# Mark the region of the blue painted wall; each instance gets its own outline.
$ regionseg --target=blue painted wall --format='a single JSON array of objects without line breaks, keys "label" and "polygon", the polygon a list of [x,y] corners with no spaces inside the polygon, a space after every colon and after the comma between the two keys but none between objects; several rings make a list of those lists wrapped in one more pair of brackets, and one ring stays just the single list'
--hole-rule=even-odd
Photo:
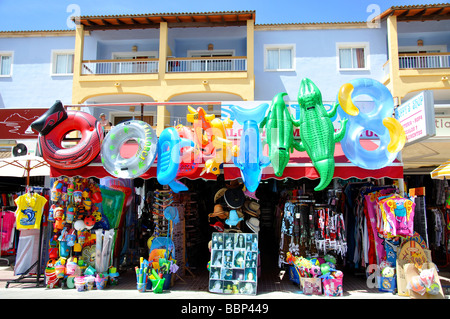
[{"label": "blue painted wall", "polygon": [[52,50],[74,50],[75,37],[34,37],[12,38],[0,38],[0,51],[13,51],[13,58],[12,75],[9,77],[0,77],[0,108],[41,108],[49,107],[54,104],[55,100],[60,100],[66,104],[70,104],[72,95],[72,76],[51,76],[51,68]]},{"label": "blue painted wall", "polygon": [[[255,100],[271,100],[276,93],[283,92],[289,93],[286,101],[296,101],[300,82],[303,77],[309,78],[321,89],[323,101],[334,101],[341,85],[352,79],[360,77],[368,77],[381,80],[384,74],[382,67],[387,60],[385,30],[381,29],[332,29],[273,31],[255,30]],[[369,71],[338,71],[337,43],[348,42],[369,43]],[[294,71],[264,71],[264,45],[282,45],[292,43],[295,47]]]}]

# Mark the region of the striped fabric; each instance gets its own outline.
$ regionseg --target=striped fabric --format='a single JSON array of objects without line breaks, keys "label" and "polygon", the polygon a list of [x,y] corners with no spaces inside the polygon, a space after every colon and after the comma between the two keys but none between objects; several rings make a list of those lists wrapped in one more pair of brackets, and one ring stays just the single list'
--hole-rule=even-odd
[{"label": "striped fabric", "polygon": [[449,159],[434,170],[430,173],[433,180],[434,179],[443,179],[445,178],[450,179],[450,159]]}]

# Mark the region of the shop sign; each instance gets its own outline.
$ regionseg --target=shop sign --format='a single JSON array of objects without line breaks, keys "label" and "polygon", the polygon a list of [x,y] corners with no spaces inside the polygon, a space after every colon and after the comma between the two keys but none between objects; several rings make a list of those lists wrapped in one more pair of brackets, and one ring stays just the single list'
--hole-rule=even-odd
[{"label": "shop sign", "polygon": [[[221,108],[221,119],[229,118],[234,121],[232,128],[227,130],[227,139],[231,140],[240,139],[243,133],[243,126],[236,122],[233,113],[230,108],[233,104],[242,108],[252,109],[256,107],[263,103],[271,104],[271,101],[235,101],[231,102],[227,101],[222,103]],[[297,120],[300,118],[300,107],[298,103],[294,102],[286,102],[286,106],[287,106],[294,119]],[[365,130],[361,134],[360,138],[362,139],[377,140],[378,138],[374,132]],[[335,131],[339,130],[341,126],[339,117],[336,112],[336,115],[331,118]],[[301,139],[300,134],[300,129],[294,126],[293,131],[294,139]],[[324,102],[324,106],[327,112],[330,111],[333,106],[333,102]],[[260,130],[260,134],[261,138],[265,138],[265,130]]]},{"label": "shop sign", "polygon": [[0,113],[0,139],[28,139],[37,138],[38,134],[30,128],[31,123],[37,119],[49,109],[2,109]]},{"label": "shop sign", "polygon": [[436,137],[450,137],[450,117],[436,117],[435,119],[436,133]]},{"label": "shop sign", "polygon": [[432,91],[423,91],[398,107],[395,111],[395,117],[402,125],[406,134],[406,145],[410,145],[423,140],[427,139],[436,135],[436,127],[434,109],[434,100]]}]

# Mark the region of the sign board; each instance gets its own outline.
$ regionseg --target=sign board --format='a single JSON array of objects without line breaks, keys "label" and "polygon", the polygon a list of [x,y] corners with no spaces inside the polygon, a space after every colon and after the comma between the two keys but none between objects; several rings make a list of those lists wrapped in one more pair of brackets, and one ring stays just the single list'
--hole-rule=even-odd
[{"label": "sign board", "polygon": [[436,127],[434,109],[434,100],[432,91],[423,91],[398,107],[395,111],[395,117],[402,125],[406,134],[406,145],[410,145],[436,135]]},{"label": "sign board", "polygon": [[0,113],[0,139],[28,139],[37,138],[38,134],[30,128],[31,123],[37,119],[49,109],[37,109],[32,108],[28,109],[2,109]]},{"label": "sign board", "polygon": [[[228,118],[234,121],[233,128],[227,130],[227,139],[231,140],[240,139],[243,133],[243,126],[236,121],[235,122],[234,114],[230,107],[234,105],[246,109],[251,109],[256,107],[264,103],[270,105],[272,101],[227,101],[222,103],[221,108],[221,118],[223,119]],[[300,118],[300,105],[296,102],[285,102],[288,109],[296,121]],[[378,139],[374,133],[370,131],[364,131],[361,135],[360,139]],[[340,119],[336,112],[336,115],[331,118],[335,131],[340,130]],[[294,139],[300,139],[300,129],[294,126],[293,131]],[[324,102],[324,106],[327,112],[331,110],[335,102]],[[262,138],[265,138],[265,131],[260,132]]]},{"label": "sign board", "polygon": [[436,132],[436,137],[444,137],[449,138],[450,136],[450,117],[442,116],[436,116],[435,118]]},{"label": "sign board", "polygon": [[228,233],[214,232],[212,235],[211,258],[210,266],[209,287],[210,292],[226,294],[256,295],[257,287],[258,245],[258,234],[254,233]]}]

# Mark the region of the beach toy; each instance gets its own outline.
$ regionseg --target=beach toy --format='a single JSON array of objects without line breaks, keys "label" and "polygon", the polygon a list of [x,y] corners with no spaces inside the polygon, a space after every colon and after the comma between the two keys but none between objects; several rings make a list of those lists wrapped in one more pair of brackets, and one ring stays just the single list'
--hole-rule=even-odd
[{"label": "beach toy", "polygon": [[155,293],[162,293],[163,291],[164,284],[165,280],[165,278],[159,278],[159,275],[156,279],[150,278],[150,279],[152,283],[152,291]]},{"label": "beach toy", "polygon": [[101,290],[105,288],[108,281],[108,277],[102,274],[97,274],[95,278],[95,281],[96,289]]},{"label": "beach toy", "polygon": [[[100,152],[101,144],[103,140],[103,132],[100,123],[95,117],[88,113],[80,111],[66,111],[59,101],[59,109],[56,110],[50,109],[34,122],[30,125],[33,129],[39,132],[39,148],[45,161],[53,167],[64,170],[70,170],[82,167],[88,164],[96,158]],[[75,146],[68,148],[62,146],[65,136],[71,131],[77,131],[81,132],[81,139]],[[41,126],[41,122],[46,123]],[[65,120],[61,120],[64,116]]]},{"label": "beach toy", "polygon": [[67,277],[66,282],[66,287],[70,289],[74,289],[75,287],[75,276],[70,275],[70,276]]},{"label": "beach toy", "polygon": [[85,277],[83,276],[77,276],[79,277],[75,277],[74,282],[75,282],[75,286],[78,292],[86,291],[85,290],[85,284],[86,286]]},{"label": "beach toy", "polygon": [[109,270],[109,277],[108,275],[110,285],[114,286],[118,284],[119,278],[119,274],[116,269],[115,267],[110,267]]},{"label": "beach toy", "polygon": [[[348,119],[347,131],[341,142],[342,149],[347,158],[354,164],[365,169],[379,169],[384,167],[393,162],[397,156],[398,152],[401,151],[406,141],[406,135],[402,126],[399,121],[392,117],[394,110],[394,104],[392,95],[388,88],[378,81],[368,78],[358,78],[342,85],[338,94],[337,99],[340,106],[338,113],[341,119]],[[375,150],[366,150],[361,144],[359,140],[361,135],[366,130],[371,131],[379,138],[380,144]],[[374,102],[375,106],[371,108],[359,108],[352,102],[360,95],[368,95]]]},{"label": "beach toy", "polygon": [[157,149],[158,153],[157,168],[157,180],[162,185],[167,185],[171,188],[173,192],[178,193],[181,191],[188,191],[187,187],[176,179],[180,164],[180,152],[183,147],[194,146],[194,142],[183,138],[180,138],[178,133],[172,126],[164,130],[160,135]]},{"label": "beach toy", "polygon": [[276,176],[282,176],[284,170],[290,159],[290,153],[293,153],[294,146],[297,150],[299,147],[298,142],[293,139],[294,131],[293,129],[294,125],[298,126],[298,123],[293,120],[292,116],[285,103],[283,97],[287,95],[287,93],[278,93],[273,99],[266,116],[260,125],[260,129],[266,126],[266,137],[265,142],[269,147],[269,157],[273,167]]},{"label": "beach toy", "polygon": [[302,152],[306,151],[318,173],[320,176],[320,182],[314,189],[316,192],[322,190],[328,186],[334,176],[335,162],[334,157],[335,143],[339,142],[345,136],[347,120],[341,121],[341,127],[339,131],[335,132],[331,118],[335,115],[338,105],[336,104],[330,112],[327,112],[323,104],[321,92],[315,84],[310,79],[304,78],[301,82],[297,98],[301,112],[299,121],[296,123],[300,130],[301,141],[297,150]]},{"label": "beach toy", "polygon": [[255,192],[258,187],[261,180],[262,173],[262,169],[270,164],[270,159],[263,155],[263,151],[258,124],[264,120],[265,113],[269,106],[266,102],[253,109],[244,109],[233,104],[230,108],[233,112],[236,119],[239,124],[243,125],[243,133],[240,140],[239,153],[237,156],[233,156],[233,161],[236,167],[240,169],[242,178],[246,188],[250,192]]},{"label": "beach toy", "polygon": [[93,289],[95,281],[95,277],[91,275],[87,276],[85,276],[86,289],[89,291]]},{"label": "beach toy", "polygon": [[[106,136],[101,147],[101,158],[104,168],[113,176],[121,178],[132,178],[139,177],[147,171],[155,160],[158,141],[156,133],[148,123],[138,120],[129,120],[121,123],[113,127]],[[128,158],[123,158],[120,151],[124,144],[131,140],[137,141],[138,147],[138,151],[135,155]]]}]

